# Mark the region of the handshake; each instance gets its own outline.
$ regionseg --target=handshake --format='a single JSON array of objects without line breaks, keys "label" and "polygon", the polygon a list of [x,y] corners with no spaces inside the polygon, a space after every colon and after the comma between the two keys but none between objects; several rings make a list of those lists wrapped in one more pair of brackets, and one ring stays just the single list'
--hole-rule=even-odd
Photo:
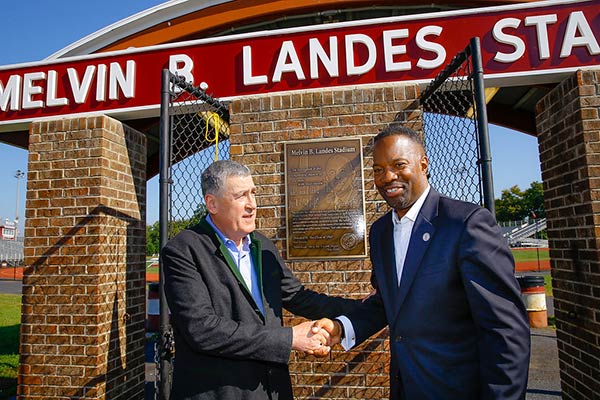
[{"label": "handshake", "polygon": [[325,318],[315,321],[308,321],[292,327],[293,332],[292,349],[302,351],[308,354],[320,357],[326,356],[330,351],[333,345],[340,343],[342,332],[342,327],[338,321],[333,321],[327,318]]}]

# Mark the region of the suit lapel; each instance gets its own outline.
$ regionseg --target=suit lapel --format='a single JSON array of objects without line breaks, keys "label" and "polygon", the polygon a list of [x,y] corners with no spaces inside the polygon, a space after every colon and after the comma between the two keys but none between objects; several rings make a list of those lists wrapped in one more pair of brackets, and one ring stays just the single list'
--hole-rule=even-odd
[{"label": "suit lapel", "polygon": [[432,239],[435,232],[435,228],[431,222],[437,215],[437,208],[439,200],[439,195],[432,187],[420,211],[414,224],[405,260],[397,298],[396,309],[396,316],[405,300],[420,266],[423,258]]},{"label": "suit lapel", "polygon": [[219,252],[224,259],[225,259],[226,263],[229,268],[233,273],[238,281],[241,283],[248,293],[250,293],[250,289],[247,287],[246,283],[241,274],[237,266],[225,244],[221,242],[219,246]]},{"label": "suit lapel", "polygon": [[[247,285],[229,251],[219,236],[204,218],[201,222],[203,228],[209,231],[218,247],[217,252],[224,260],[227,266],[234,275],[241,287],[245,289],[247,296],[246,296],[252,303],[255,307],[255,303],[250,290]],[[260,241],[254,241],[252,235],[251,240],[251,244],[258,244],[258,246],[251,246],[251,254],[253,258],[253,261],[256,261],[254,248],[258,247],[258,254],[260,254]],[[260,284],[261,292],[262,294],[262,268],[258,268],[257,273]],[[260,256],[257,257],[260,261]]]}]

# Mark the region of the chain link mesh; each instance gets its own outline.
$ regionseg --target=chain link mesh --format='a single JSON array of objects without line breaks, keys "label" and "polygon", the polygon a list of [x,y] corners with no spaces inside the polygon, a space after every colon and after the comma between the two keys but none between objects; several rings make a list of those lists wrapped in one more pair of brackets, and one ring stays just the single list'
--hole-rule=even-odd
[{"label": "chain link mesh", "polygon": [[226,106],[205,93],[202,89],[185,84],[176,89],[169,107],[169,111],[171,126],[171,149],[169,179],[169,239],[182,230],[198,222],[205,210],[205,206],[201,186],[201,174],[215,159],[229,159],[229,115]]},{"label": "chain link mesh", "polygon": [[154,396],[153,395],[154,400],[158,400],[160,391],[159,388],[159,383],[161,379],[160,352],[160,347],[158,338],[154,338],[153,345],[152,343],[153,349],[153,353],[154,357],[153,361],[155,370],[154,371],[154,381],[151,383],[153,384]]},{"label": "chain link mesh", "polygon": [[[183,79],[171,74],[170,79],[171,84],[168,108],[169,132],[163,132],[169,139],[169,153],[167,170],[168,182],[168,211],[167,222],[161,215],[161,224],[167,223],[168,240],[184,229],[197,223],[204,214],[205,208],[201,186],[201,174],[215,159],[229,159],[229,112],[227,106],[209,95],[201,88],[192,86]],[[155,400],[160,397],[159,383],[170,382],[171,367],[162,371],[161,361],[169,360],[170,364],[174,363],[175,347],[173,332],[170,326],[163,332],[161,327],[161,336],[154,344],[155,380],[153,384]],[[161,314],[165,311],[161,307]]]},{"label": "chain link mesh", "polygon": [[478,204],[483,204],[478,136],[475,114],[471,58],[468,48],[456,56],[451,62],[425,90],[420,99],[423,109],[423,121],[424,139],[429,162],[430,184],[441,193],[447,196]]}]

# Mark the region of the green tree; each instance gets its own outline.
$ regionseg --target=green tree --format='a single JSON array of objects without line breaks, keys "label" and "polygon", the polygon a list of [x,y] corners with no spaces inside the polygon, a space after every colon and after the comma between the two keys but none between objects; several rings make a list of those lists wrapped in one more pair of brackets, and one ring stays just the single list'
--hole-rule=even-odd
[{"label": "green tree", "polygon": [[523,191],[516,185],[508,189],[504,189],[500,199],[495,199],[496,215],[497,221],[510,221],[521,220],[529,216],[533,216],[532,212],[536,214],[536,218],[545,218],[545,212],[543,202],[543,185],[539,182],[532,182],[529,188]]},{"label": "green tree", "polygon": [[528,213],[534,212],[537,218],[545,218],[546,216],[544,206],[543,187],[542,183],[538,182],[533,182],[530,184],[530,188],[525,191],[523,198],[524,207],[530,212]]},{"label": "green tree", "polygon": [[159,253],[160,248],[159,235],[159,221],[157,221],[151,225],[146,227],[146,256],[151,256]]},{"label": "green tree", "polygon": [[519,220],[523,218],[523,206],[522,201],[523,193],[519,187],[516,185],[508,189],[502,190],[501,198],[495,200],[496,214],[497,221],[508,221]]},{"label": "green tree", "polygon": [[[198,223],[202,217],[206,212],[205,204],[200,204],[191,218],[181,220],[171,221],[169,225],[169,237],[172,237],[183,230]],[[159,221],[154,222],[151,226],[147,226],[146,233],[146,252],[147,256],[158,254],[160,250],[160,226]]]}]

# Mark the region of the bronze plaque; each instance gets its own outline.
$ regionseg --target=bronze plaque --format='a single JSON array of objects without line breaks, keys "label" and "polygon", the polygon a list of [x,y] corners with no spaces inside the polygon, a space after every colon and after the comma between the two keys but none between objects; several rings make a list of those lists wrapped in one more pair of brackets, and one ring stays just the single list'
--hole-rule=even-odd
[{"label": "bronze plaque", "polygon": [[349,139],[324,139],[285,143],[285,166],[287,242],[287,255],[289,259],[321,259],[366,257],[366,233],[361,138],[351,138]]}]

